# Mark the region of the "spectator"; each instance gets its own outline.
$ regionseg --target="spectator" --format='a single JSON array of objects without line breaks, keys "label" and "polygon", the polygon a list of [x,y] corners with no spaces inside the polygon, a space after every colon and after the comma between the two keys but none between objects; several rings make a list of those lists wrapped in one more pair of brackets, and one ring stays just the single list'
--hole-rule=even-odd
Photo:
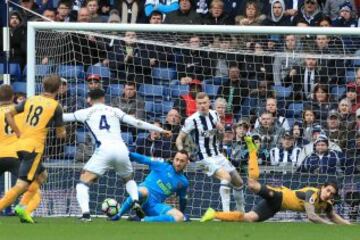
[{"label": "spectator", "polygon": [[262,15],[260,10],[256,1],[247,1],[245,5],[244,12],[245,13],[241,16],[236,16],[235,19],[235,23],[236,25],[247,26],[256,26],[261,25],[261,24],[264,20],[267,17],[264,15]]},{"label": "spectator", "polygon": [[[27,36],[25,23],[20,12],[16,11],[12,11],[9,15],[9,22],[10,40],[11,44],[10,45],[10,62],[21,64],[20,65],[22,69],[25,66],[26,62],[26,42],[27,44],[26,38]],[[1,41],[2,44],[2,38],[0,41]],[[2,30],[1,28],[1,32],[2,34]]]},{"label": "spectator", "polygon": [[90,91],[95,89],[102,88],[102,85],[100,76],[97,74],[89,74],[86,79],[87,81],[87,90]]},{"label": "spectator", "polygon": [[214,103],[214,108],[217,113],[221,123],[224,127],[226,124],[230,124],[233,122],[232,115],[227,120],[226,115],[227,104],[225,99],[220,97],[217,97]]},{"label": "spectator", "polygon": [[182,119],[177,109],[171,109],[167,114],[163,128],[172,132],[172,135],[170,140],[171,146],[171,155],[173,156],[176,154],[177,150],[175,142],[178,135],[181,129],[181,121]]},{"label": "spectator", "polygon": [[[323,8],[323,13],[331,18],[331,20],[336,21],[341,20],[339,21],[348,20],[345,18],[350,18],[352,14],[357,14],[351,11],[354,9],[356,10],[354,3],[354,0],[327,0],[325,3],[324,10]],[[348,13],[343,13],[343,11],[345,11]],[[339,19],[339,17],[341,18],[343,19]]]},{"label": "spectator", "polygon": [[163,20],[163,14],[161,12],[157,11],[153,11],[149,17],[149,23],[152,24],[161,24]]},{"label": "spectator", "polygon": [[63,22],[70,22],[71,18],[71,2],[67,0],[60,0],[58,3],[57,10],[56,21]]},{"label": "spectator", "polygon": [[357,132],[360,132],[360,107],[356,112],[356,126]]},{"label": "spectator", "polygon": [[[32,13],[33,12],[41,14],[41,10],[40,10],[38,5],[37,4],[34,0],[21,0],[19,1],[21,7],[19,11],[20,14],[22,19],[23,19],[23,24],[26,25],[29,20],[37,16]],[[30,9],[31,11],[31,12],[29,11]]]},{"label": "spectator", "polygon": [[109,12],[109,17],[107,22],[110,23],[121,23],[121,20],[119,14],[117,10],[114,9]]},{"label": "spectator", "polygon": [[179,5],[178,0],[146,0],[145,3],[145,14],[146,16],[150,16],[153,11],[158,11],[162,13],[162,14],[166,14],[170,13],[179,9]]},{"label": "spectator", "polygon": [[194,2],[195,9],[196,11],[201,17],[205,17],[208,13],[209,12],[210,0],[193,0]]},{"label": "spectator", "polygon": [[180,6],[178,10],[173,12],[172,12],[166,16],[165,23],[168,24],[193,24],[197,25],[201,24],[201,20],[199,15],[193,10],[192,5],[192,0],[179,0],[179,4]]},{"label": "spectator", "polygon": [[224,129],[224,133],[222,141],[222,150],[225,157],[230,161],[231,161],[232,154],[233,148],[233,143],[235,139],[234,132],[234,130],[232,124],[225,124]]},{"label": "spectator", "polygon": [[[329,149],[329,141],[326,136],[319,136],[317,140],[313,143],[315,148],[314,151],[310,156],[306,157],[304,161],[301,165],[299,169],[300,172],[312,173],[321,174],[328,174],[335,175],[337,172],[337,163],[344,164],[346,159],[342,157],[342,154],[335,151]],[[351,169],[346,169],[346,173],[351,172]]]},{"label": "spectator", "polygon": [[[272,114],[274,123],[278,128],[282,128],[286,131],[288,131],[290,130],[290,126],[288,120],[287,121],[286,117],[280,116],[278,112],[277,102],[276,98],[267,98],[266,102],[265,111]],[[259,117],[256,122],[254,127],[256,128],[259,127],[260,119]]]},{"label": "spectator", "polygon": [[14,102],[13,100],[14,104],[16,104],[17,105],[25,101],[26,99],[26,93],[22,92],[15,92],[14,97]]},{"label": "spectator", "polygon": [[178,110],[182,116],[190,117],[192,114],[196,112],[196,103],[195,99],[197,94],[198,93],[202,91],[202,88],[201,81],[194,79],[189,84],[189,93],[185,95],[180,96],[180,98],[176,100],[174,104],[174,108]]},{"label": "spectator", "polygon": [[138,23],[142,21],[143,21],[144,17],[144,1],[134,0],[120,0],[122,1],[118,1],[118,4],[116,8],[120,14],[119,14],[122,23]]},{"label": "spectator", "polygon": [[348,84],[347,82],[346,88],[345,99],[347,99],[351,104],[351,112],[354,113],[355,113],[358,108],[360,108],[360,102],[358,101],[357,87],[355,83],[351,82],[349,82]]},{"label": "spectator", "polygon": [[247,146],[244,140],[245,135],[251,130],[250,122],[249,121],[245,119],[241,119],[235,126],[235,137],[234,142],[232,148],[232,154],[230,158],[230,159],[234,166],[239,167],[240,167],[240,170],[244,169],[240,166],[247,165],[248,157],[248,151]]},{"label": "spectator", "polygon": [[224,12],[224,2],[221,0],[212,0],[210,5],[210,9],[208,14],[204,19],[203,24],[210,25],[234,25],[234,19],[230,17],[227,13]]},{"label": "spectator", "polygon": [[326,75],[323,70],[319,68],[317,59],[309,55],[304,59],[304,66],[296,67],[291,68],[288,73],[284,80],[284,86],[288,86],[292,85],[294,93],[291,99],[296,100],[300,100],[305,99],[310,100],[315,87],[319,83],[326,84],[328,83],[328,79]]},{"label": "spectator", "polygon": [[145,107],[144,99],[137,94],[136,88],[136,84],[133,82],[127,82],[124,87],[122,95],[113,99],[111,103],[112,107],[117,107],[119,108],[127,114],[131,115],[139,119],[145,119],[144,105]]},{"label": "spectator", "polygon": [[275,124],[273,115],[271,112],[263,111],[265,112],[261,113],[259,122],[259,126],[254,128],[254,133],[260,135],[261,141],[261,149],[267,149],[268,151],[273,148],[279,146],[281,138],[282,138],[284,131],[284,129],[276,124]]},{"label": "spectator", "polygon": [[355,78],[355,85],[357,97],[356,100],[357,98],[356,102],[359,103],[360,103],[360,69],[359,67],[356,71]]},{"label": "spectator", "polygon": [[52,21],[56,21],[56,14],[54,10],[50,9],[45,9],[42,15],[44,15],[42,16]]},{"label": "spectator", "polygon": [[81,109],[85,107],[85,103],[82,101],[81,97],[77,97],[79,98],[77,99],[73,96],[70,95],[70,90],[68,87],[68,83],[67,79],[63,78],[61,78],[61,83],[57,97],[57,101],[61,104],[62,107],[64,112],[67,113],[67,112],[71,113],[76,111],[76,109]]},{"label": "spectator", "polygon": [[108,18],[110,14],[110,10],[112,7],[113,6],[111,2],[110,4],[110,0],[99,0],[98,5],[99,5],[99,9],[98,12],[100,16],[104,19],[105,22],[107,18]]},{"label": "spectator", "polygon": [[294,137],[294,147],[297,147],[301,149],[303,146],[309,143],[309,141],[304,138],[304,131],[303,126],[301,122],[295,122],[291,131],[291,132]]},{"label": "spectator", "polygon": [[286,12],[284,0],[273,0],[275,1],[271,1],[271,6],[270,15],[268,15],[266,19],[263,21],[261,25],[270,26],[290,26],[291,24],[291,22],[290,17],[286,16]]},{"label": "spectator", "polygon": [[308,141],[312,141],[312,137],[313,131],[314,126],[318,126],[318,124],[316,121],[316,116],[314,111],[310,108],[305,108],[303,112],[302,118],[303,122],[304,134],[304,138]]},{"label": "spectator", "polygon": [[330,111],[329,112],[326,123],[325,133],[329,140],[335,143],[340,146],[341,149],[344,150],[348,148],[348,139],[354,139],[354,137],[351,133],[350,131],[346,131],[346,130],[340,121],[340,115],[335,109]]},{"label": "spectator", "polygon": [[281,146],[273,148],[270,151],[270,155],[271,165],[274,166],[296,166],[297,160],[298,162],[298,157],[301,150],[299,147],[295,147],[294,144],[294,137],[290,131],[286,131],[283,136],[281,140]]},{"label": "spectator", "polygon": [[351,110],[351,102],[347,99],[342,99],[339,103],[338,107],[338,111],[340,116],[340,121],[347,131],[351,131],[351,130],[355,129],[356,124],[355,121],[355,115]]},{"label": "spectator", "polygon": [[83,7],[79,9],[77,17],[77,22],[86,22],[84,23],[90,22],[91,18],[90,12],[89,12],[88,8],[84,7]]},{"label": "spectator", "polygon": [[311,26],[316,26],[319,20],[323,15],[321,11],[321,9],[316,0],[305,0],[304,3],[304,4],[298,12],[297,16],[293,19],[293,21],[295,25],[299,22],[301,21],[305,21]]},{"label": "spectator", "polygon": [[[159,158],[169,159],[171,156],[171,142],[163,137],[161,135],[159,132],[151,131],[146,138],[137,138],[136,143],[136,147],[135,151],[138,153],[148,156]],[[152,123],[156,126],[161,127],[161,123],[158,121],[156,121]]]},{"label": "spectator", "polygon": [[86,3],[86,8],[87,8],[90,15],[90,22],[106,22],[104,18],[98,14],[99,7],[98,0],[87,0]]},{"label": "spectator", "polygon": [[355,143],[354,148],[348,149],[347,149],[346,153],[346,157],[349,159],[350,159],[349,163],[354,163],[355,169],[355,171],[358,175],[360,171],[360,132],[357,132],[355,135],[355,140],[354,138]]},{"label": "spectator", "polygon": [[330,95],[328,85],[322,84],[318,84],[314,87],[313,94],[313,95],[311,103],[305,104],[306,109],[307,108],[311,108],[314,112],[315,113],[317,118],[316,120],[322,124],[326,121],[328,114],[328,112],[332,109],[333,109],[337,108],[336,104],[333,103]]},{"label": "spectator", "polygon": [[301,65],[301,61],[300,58],[296,57],[295,58],[295,54],[300,52],[301,50],[301,45],[299,41],[295,35],[286,35],[285,38],[284,51],[275,53],[275,56],[273,66],[273,73],[274,81],[275,85],[280,85],[287,86],[291,84],[290,82],[286,82],[285,79],[290,70]]},{"label": "spectator", "polygon": [[236,115],[238,115],[241,109],[242,104],[245,98],[249,97],[249,85],[246,79],[240,79],[240,71],[237,65],[230,65],[228,72],[229,81],[223,85],[219,87],[218,91],[217,96],[225,99],[227,103],[226,114],[227,118],[232,118]]}]

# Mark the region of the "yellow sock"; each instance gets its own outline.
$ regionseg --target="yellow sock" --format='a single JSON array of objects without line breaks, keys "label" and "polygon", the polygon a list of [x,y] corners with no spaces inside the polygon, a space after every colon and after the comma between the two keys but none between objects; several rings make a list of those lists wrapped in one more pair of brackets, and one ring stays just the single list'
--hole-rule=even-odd
[{"label": "yellow sock", "polygon": [[0,198],[0,211],[1,211],[12,204],[16,199],[17,197],[23,193],[23,189],[20,187],[15,185],[15,186],[10,189],[5,195],[1,200]]},{"label": "yellow sock", "polygon": [[216,212],[215,214],[215,218],[224,221],[243,221],[244,217],[244,213],[242,212],[236,211],[232,211],[234,212]]},{"label": "yellow sock", "polygon": [[260,172],[259,169],[258,162],[257,151],[258,145],[257,147],[255,143],[254,145],[253,139],[250,137],[248,136],[244,138],[247,145],[249,151],[248,166],[248,170],[249,178],[251,178],[255,180],[258,180]]},{"label": "yellow sock", "polygon": [[32,198],[26,206],[26,211],[29,215],[30,214],[40,205],[41,199],[41,193],[40,188],[37,192]]},{"label": "yellow sock", "polygon": [[40,188],[40,186],[38,182],[37,181],[33,181],[30,185],[28,189],[23,196],[20,202],[21,205],[26,206],[28,205],[31,200],[38,191]]}]

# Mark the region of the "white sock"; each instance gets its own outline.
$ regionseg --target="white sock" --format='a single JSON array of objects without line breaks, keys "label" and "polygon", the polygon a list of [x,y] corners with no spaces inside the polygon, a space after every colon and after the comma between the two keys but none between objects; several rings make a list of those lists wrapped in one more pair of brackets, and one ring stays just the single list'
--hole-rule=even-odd
[{"label": "white sock", "polygon": [[230,190],[229,181],[225,180],[221,180],[221,185],[219,191],[221,197],[222,205],[222,210],[225,211],[230,211]]},{"label": "white sock", "polygon": [[138,201],[139,199],[138,188],[136,182],[133,180],[129,180],[126,184],[126,190],[128,194],[129,194],[133,201]]},{"label": "white sock", "polygon": [[236,206],[237,211],[244,212],[245,212],[245,207],[244,205],[245,201],[243,187],[233,187],[233,195],[235,200]]},{"label": "white sock", "polygon": [[78,183],[76,186],[76,197],[81,209],[83,215],[85,213],[90,213],[89,206],[89,188],[86,184],[82,183]]}]

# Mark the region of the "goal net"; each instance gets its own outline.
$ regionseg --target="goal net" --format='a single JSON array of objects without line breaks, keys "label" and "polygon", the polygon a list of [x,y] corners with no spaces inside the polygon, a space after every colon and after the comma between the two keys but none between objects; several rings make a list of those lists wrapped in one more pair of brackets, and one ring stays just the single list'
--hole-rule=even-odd
[{"label": "goal net", "polygon": [[[166,116],[175,107],[183,120],[194,111],[191,105],[191,93],[200,88],[207,93],[214,104],[218,96],[226,100],[225,114],[219,113],[226,127],[222,149],[228,158],[238,168],[246,184],[247,162],[247,150],[243,142],[243,134],[250,131],[260,144],[259,161],[261,168],[261,182],[296,189],[306,186],[318,186],[328,181],[336,180],[340,186],[336,207],[346,218],[357,219],[359,212],[360,179],[358,174],[359,154],[359,121],[356,117],[356,110],[359,106],[360,75],[356,71],[360,65],[359,52],[360,42],[359,29],[282,28],[250,27],[246,28],[202,26],[178,26],[70,24],[56,24],[46,27],[46,23],[31,23],[31,29],[35,26],[34,38],[29,37],[28,67],[28,94],[41,92],[41,79],[48,74],[58,74],[65,79],[66,91],[60,98],[65,113],[86,107],[86,94],[89,88],[101,86],[106,92],[107,103],[149,122],[159,121],[163,126],[169,127],[176,133],[179,129],[176,125],[177,115]],[[75,196],[75,188],[82,166],[91,157],[92,148],[86,128],[80,124],[67,125],[68,135],[66,141],[59,142],[50,131],[44,163],[49,168],[49,180],[43,187],[43,199],[36,215],[79,215],[79,209]],[[200,217],[209,206],[221,210],[219,182],[205,175],[191,163],[186,172],[190,182],[187,212],[191,217]],[[122,136],[131,150],[166,159],[174,153],[174,139],[162,139],[148,133],[123,126]],[[90,188],[91,214],[101,214],[100,205],[103,200],[110,197],[122,202],[125,196],[124,186],[120,178],[113,171],[109,172]],[[285,212],[276,215],[273,220],[293,221],[302,219],[300,214]],[[250,210],[259,199],[245,188],[246,210]],[[142,165],[135,165],[137,183],[141,182],[148,172]],[[133,86],[129,83],[136,83],[136,98],[130,94]],[[197,149],[190,139],[189,149]],[[232,199],[231,209],[236,208]],[[196,153],[191,160],[196,161]]]}]

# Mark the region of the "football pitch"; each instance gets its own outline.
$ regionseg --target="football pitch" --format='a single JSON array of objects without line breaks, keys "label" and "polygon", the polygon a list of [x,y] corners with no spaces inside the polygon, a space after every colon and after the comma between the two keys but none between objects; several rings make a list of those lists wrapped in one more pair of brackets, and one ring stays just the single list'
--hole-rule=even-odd
[{"label": "football pitch", "polygon": [[230,240],[234,239],[255,240],[311,240],[315,239],[322,240],[360,240],[360,225],[346,226],[337,226],[333,225],[329,226],[306,223],[230,223],[218,222],[200,223],[195,221],[188,223],[174,224],[129,222],[125,220],[117,222],[109,222],[104,219],[96,219],[90,223],[84,223],[80,222],[75,218],[36,218],[38,224],[20,224],[17,217],[0,217],[0,239],[7,240],[17,240],[21,239],[32,240],[70,240],[74,239],[89,240],[110,240],[114,239],[121,240],[190,240]]}]

